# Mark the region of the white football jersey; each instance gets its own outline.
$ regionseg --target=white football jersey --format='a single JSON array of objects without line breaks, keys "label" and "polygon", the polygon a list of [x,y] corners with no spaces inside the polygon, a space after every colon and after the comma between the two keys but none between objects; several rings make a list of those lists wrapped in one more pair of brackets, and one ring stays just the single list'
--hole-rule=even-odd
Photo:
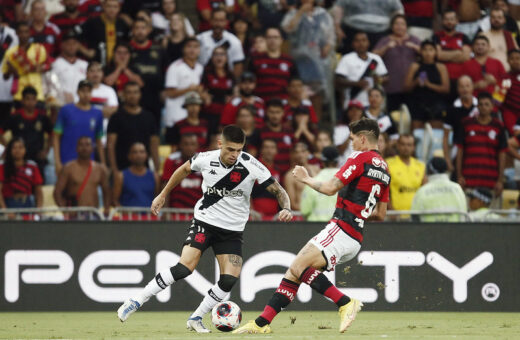
[{"label": "white football jersey", "polygon": [[247,153],[242,152],[234,165],[227,167],[220,161],[220,150],[198,153],[190,161],[191,170],[201,172],[203,178],[202,187],[203,197],[196,203],[193,214],[196,219],[223,229],[235,231],[243,231],[246,223],[249,219],[250,207],[250,197],[255,181],[266,187],[274,182],[269,170],[255,158]]}]

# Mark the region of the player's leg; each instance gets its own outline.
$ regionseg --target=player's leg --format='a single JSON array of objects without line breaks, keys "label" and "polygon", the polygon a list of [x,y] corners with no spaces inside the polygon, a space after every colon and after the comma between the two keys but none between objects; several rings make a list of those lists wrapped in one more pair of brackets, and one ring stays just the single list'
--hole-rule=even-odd
[{"label": "player's leg", "polygon": [[220,275],[218,282],[213,287],[208,290],[199,306],[192,314],[187,322],[188,329],[206,333],[210,331],[202,324],[202,319],[204,315],[211,311],[215,305],[226,299],[234,285],[237,281],[241,271],[242,265],[242,233],[232,232],[224,234],[221,231],[214,233],[215,239],[212,246],[219,265]]}]

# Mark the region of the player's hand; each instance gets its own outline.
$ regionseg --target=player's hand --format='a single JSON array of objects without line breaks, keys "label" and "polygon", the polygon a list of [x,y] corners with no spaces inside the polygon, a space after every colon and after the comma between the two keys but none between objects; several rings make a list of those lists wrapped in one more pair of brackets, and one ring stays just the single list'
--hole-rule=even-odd
[{"label": "player's hand", "polygon": [[292,173],[295,179],[301,182],[302,182],[309,177],[307,169],[305,167],[296,165],[292,172]]},{"label": "player's hand", "polygon": [[287,222],[291,221],[293,217],[292,212],[288,209],[283,209],[279,212],[278,216],[278,220],[283,222]]},{"label": "player's hand", "polygon": [[156,216],[158,216],[161,208],[162,208],[165,202],[165,197],[161,194],[159,194],[153,201],[151,207],[151,212]]}]

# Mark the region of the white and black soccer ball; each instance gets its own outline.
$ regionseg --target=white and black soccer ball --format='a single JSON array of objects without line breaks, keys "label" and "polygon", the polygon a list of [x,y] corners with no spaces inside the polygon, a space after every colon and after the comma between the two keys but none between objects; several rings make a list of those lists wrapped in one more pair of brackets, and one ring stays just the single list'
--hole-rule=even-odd
[{"label": "white and black soccer ball", "polygon": [[226,301],[218,304],[213,308],[211,315],[211,320],[214,326],[219,330],[224,332],[228,332],[238,328],[242,319],[242,315],[240,307],[235,303],[230,301]]}]

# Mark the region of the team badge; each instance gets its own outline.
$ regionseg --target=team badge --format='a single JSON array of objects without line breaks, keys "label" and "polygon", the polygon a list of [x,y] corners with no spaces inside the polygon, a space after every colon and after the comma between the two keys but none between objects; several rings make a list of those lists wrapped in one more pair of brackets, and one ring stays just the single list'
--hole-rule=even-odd
[{"label": "team badge", "polygon": [[286,72],[290,69],[289,68],[288,64],[284,63],[283,63],[281,64],[280,65],[280,69],[285,72]]},{"label": "team badge", "polygon": [[240,182],[241,178],[241,174],[238,172],[232,172],[230,175],[230,181],[236,183]]},{"label": "team badge", "polygon": [[30,176],[29,177],[33,175],[31,174],[33,174],[31,169],[30,168],[26,168],[25,171],[26,176]]},{"label": "team badge", "polygon": [[497,134],[495,130],[490,130],[492,131],[489,131],[488,135],[490,139],[495,140],[497,135]]},{"label": "team badge", "polygon": [[372,160],[372,164],[377,167],[381,167],[381,163],[382,163],[380,159],[376,157],[373,157]]},{"label": "team badge", "polygon": [[472,130],[469,132],[470,137],[471,136],[475,136],[476,134],[476,132]]},{"label": "team badge", "polygon": [[292,142],[290,136],[286,135],[285,135],[283,139],[285,144],[289,144],[288,145],[292,144]]},{"label": "team badge", "polygon": [[206,235],[202,233],[197,233],[194,238],[194,241],[198,243],[204,243],[206,238]]}]

